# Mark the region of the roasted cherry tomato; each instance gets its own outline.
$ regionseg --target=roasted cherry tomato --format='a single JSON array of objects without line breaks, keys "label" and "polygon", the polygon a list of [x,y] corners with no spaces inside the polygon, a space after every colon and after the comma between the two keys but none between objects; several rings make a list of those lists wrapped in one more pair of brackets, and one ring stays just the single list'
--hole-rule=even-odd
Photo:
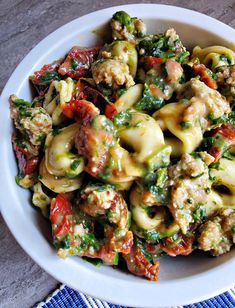
[{"label": "roasted cherry tomato", "polygon": [[196,77],[198,75],[200,76],[200,80],[203,82],[209,87],[213,89],[217,89],[217,85],[216,81],[212,78],[211,73],[211,71],[203,64],[193,64],[192,69]]},{"label": "roasted cherry tomato", "polygon": [[50,219],[52,224],[52,228],[54,237],[58,238],[58,237],[62,238],[70,233],[71,229],[73,223],[71,215],[72,212],[71,205],[66,194],[62,193],[59,193],[56,198],[52,199],[51,203],[50,214]]},{"label": "roasted cherry tomato", "polygon": [[78,46],[74,46],[70,51],[67,56],[64,62],[60,65],[59,70],[59,74],[68,76],[75,79],[79,79],[81,77],[86,76],[89,71],[91,64],[94,60],[94,59],[98,54],[100,47],[87,48],[83,48]]},{"label": "roasted cherry tomato", "polygon": [[172,237],[168,238],[164,238],[161,243],[160,248],[169,255],[173,257],[177,256],[178,255],[184,255],[184,256],[188,255],[193,251],[193,247],[192,247],[194,240],[194,236],[187,237],[187,236],[180,233],[177,238],[178,239],[173,239]]}]

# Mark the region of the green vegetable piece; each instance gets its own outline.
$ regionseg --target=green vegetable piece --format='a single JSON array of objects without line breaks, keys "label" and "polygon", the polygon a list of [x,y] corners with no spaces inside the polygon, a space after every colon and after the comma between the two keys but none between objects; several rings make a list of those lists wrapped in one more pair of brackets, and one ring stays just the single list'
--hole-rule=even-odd
[{"label": "green vegetable piece", "polygon": [[74,160],[71,165],[71,169],[74,171],[76,171],[76,170],[79,166],[81,162],[80,160]]},{"label": "green vegetable piece", "polygon": [[206,209],[203,207],[198,207],[192,214],[192,216],[195,222],[199,221],[200,220],[204,217],[205,217],[206,213]]},{"label": "green vegetable piece", "polygon": [[20,185],[20,182],[22,178],[22,176],[18,174],[18,175],[15,176],[15,180],[18,185]]},{"label": "green vegetable piece", "polygon": [[157,178],[156,179],[156,185],[162,188],[162,186],[163,188],[167,179],[167,168],[161,168],[157,170],[156,173]]},{"label": "green vegetable piece", "polygon": [[187,129],[191,127],[191,123],[187,121],[184,121],[180,122],[180,125],[182,129]]},{"label": "green vegetable piece", "polygon": [[124,11],[119,11],[115,13],[112,18],[117,21],[119,21],[122,25],[127,27],[127,26],[131,24],[131,18],[128,13],[127,13]]},{"label": "green vegetable piece", "polygon": [[70,243],[71,237],[70,235],[66,235],[59,243],[60,248],[67,249],[71,248],[70,247]]},{"label": "green vegetable piece", "polygon": [[114,116],[113,121],[115,126],[123,126],[128,127],[130,126],[131,118],[132,117],[130,113],[122,111],[123,112],[121,112]]},{"label": "green vegetable piece", "polygon": [[101,260],[97,258],[82,257],[83,260],[90,263],[95,266],[99,268],[100,266],[101,268],[102,262],[103,264],[102,260]]},{"label": "green vegetable piece", "polygon": [[155,241],[153,242],[159,241],[160,237],[160,235],[158,231],[154,230],[147,230],[139,228],[138,230],[144,238],[148,241]]},{"label": "green vegetable piece", "polygon": [[31,103],[22,99],[15,99],[13,102],[15,107],[30,107],[31,105]]},{"label": "green vegetable piece", "polygon": [[61,78],[58,74],[57,72],[53,71],[46,71],[44,74],[39,77],[39,81],[40,80],[44,82],[47,82],[53,80],[60,80]]},{"label": "green vegetable piece", "polygon": [[113,265],[116,265],[117,266],[119,262],[119,255],[120,254],[116,253],[113,260]]},{"label": "green vegetable piece", "polygon": [[162,150],[158,150],[156,154],[154,154],[150,157],[148,158],[147,163],[148,169],[153,170],[155,170],[161,167],[165,167],[169,165],[170,162],[171,146],[165,146]]},{"label": "green vegetable piece", "polygon": [[73,70],[76,70],[78,66],[78,62],[75,60],[77,59],[71,58],[70,63]]},{"label": "green vegetable piece", "polygon": [[139,239],[135,238],[134,239],[134,245],[138,247],[143,255],[146,257],[149,262],[152,262],[152,255],[144,248],[143,244]]}]

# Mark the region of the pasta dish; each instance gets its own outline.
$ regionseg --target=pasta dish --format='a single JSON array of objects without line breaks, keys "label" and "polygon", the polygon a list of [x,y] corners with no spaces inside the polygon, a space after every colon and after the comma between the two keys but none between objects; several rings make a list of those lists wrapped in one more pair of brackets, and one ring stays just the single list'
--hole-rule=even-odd
[{"label": "pasta dish", "polygon": [[50,224],[55,248],[59,257],[78,256],[97,265],[101,263],[129,270],[134,274],[157,282],[160,258],[166,255],[173,257],[180,255],[186,256],[197,250],[205,251],[213,256],[219,256],[231,250],[235,240],[235,53],[225,46],[195,47],[188,52],[173,27],[162,34],[147,35],[146,25],[141,19],[129,16],[125,11],[117,11],[110,20],[110,39],[101,46],[89,47],[73,46],[65,57],[45,65],[29,77],[35,96],[30,102],[13,94],[10,98],[10,113],[15,128],[11,139],[18,165],[17,184],[32,191],[32,204],[41,211]]}]

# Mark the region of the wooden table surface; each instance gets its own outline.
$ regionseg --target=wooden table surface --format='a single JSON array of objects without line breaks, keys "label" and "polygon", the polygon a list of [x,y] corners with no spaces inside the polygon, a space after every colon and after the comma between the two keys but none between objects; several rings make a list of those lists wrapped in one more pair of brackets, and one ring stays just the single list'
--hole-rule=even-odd
[{"label": "wooden table surface", "polygon": [[[0,93],[5,84],[13,71],[18,64],[33,47],[46,36],[54,30],[75,18],[91,12],[97,10],[111,6],[129,3],[158,3],[175,5],[195,10],[218,19],[223,22],[235,28],[235,1],[231,0],[197,0],[148,1],[128,0],[102,0],[98,1],[84,0],[56,0],[52,1],[48,0],[44,1],[32,0],[0,0],[0,59],[1,63],[0,86]],[[31,307],[36,303],[42,300],[54,289],[60,284],[54,279],[38,266],[22,249],[15,240],[4,222],[0,215],[0,308]]]}]

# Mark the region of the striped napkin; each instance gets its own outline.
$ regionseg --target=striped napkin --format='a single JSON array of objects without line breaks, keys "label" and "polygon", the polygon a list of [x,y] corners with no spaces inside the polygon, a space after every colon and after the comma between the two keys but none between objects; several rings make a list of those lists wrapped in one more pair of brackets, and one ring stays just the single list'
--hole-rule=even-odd
[{"label": "striped napkin", "polygon": [[[90,308],[127,308],[124,306],[116,305],[108,303],[104,301],[99,300],[78,292],[64,285],[60,285],[62,286],[57,290],[49,297],[45,301],[38,304],[35,308],[81,308],[85,307]],[[191,305],[183,306],[178,306],[174,308],[235,308],[235,288],[234,288],[222,294],[210,299],[197,303]]]}]

